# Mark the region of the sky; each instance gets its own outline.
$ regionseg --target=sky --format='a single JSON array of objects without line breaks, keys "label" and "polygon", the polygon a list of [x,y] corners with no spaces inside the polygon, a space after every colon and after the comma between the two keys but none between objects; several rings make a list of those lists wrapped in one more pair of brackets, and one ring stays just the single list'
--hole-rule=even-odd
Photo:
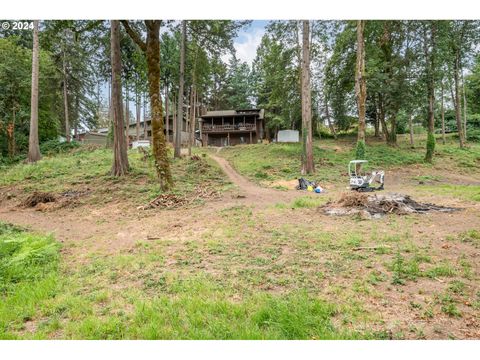
[{"label": "sky", "polygon": [[237,37],[234,41],[234,45],[236,52],[237,58],[248,63],[251,66],[256,54],[256,50],[260,43],[263,36],[265,32],[265,27],[269,21],[263,20],[254,20],[248,27],[240,31]]}]

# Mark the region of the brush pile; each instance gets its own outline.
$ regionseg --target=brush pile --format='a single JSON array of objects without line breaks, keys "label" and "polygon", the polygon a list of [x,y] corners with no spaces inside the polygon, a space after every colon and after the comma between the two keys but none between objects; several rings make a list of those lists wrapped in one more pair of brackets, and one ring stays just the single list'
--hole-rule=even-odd
[{"label": "brush pile", "polygon": [[39,192],[35,191],[24,200],[20,205],[22,207],[27,208],[31,208],[35,207],[39,204],[54,202],[56,201],[56,197],[54,194],[46,192]]},{"label": "brush pile", "polygon": [[379,218],[387,214],[393,214],[402,215],[414,213],[441,212],[452,212],[458,210],[458,208],[446,207],[428,203],[421,203],[417,202],[407,195],[397,193],[377,194],[368,194],[356,192],[343,193],[340,198],[335,202],[329,202],[322,207],[323,211],[329,215],[349,215],[354,214],[366,218]]},{"label": "brush pile", "polygon": [[138,207],[137,209],[142,210],[157,208],[173,209],[176,208],[186,207],[194,204],[201,200],[214,199],[219,197],[219,192],[212,188],[206,187],[197,186],[195,190],[187,196],[183,196],[170,193],[165,193],[158,196],[147,204]]},{"label": "brush pile", "polygon": [[77,205],[78,199],[90,193],[90,188],[85,190],[68,190],[64,192],[59,194],[55,194],[47,192],[34,192],[22,201],[18,206],[25,208],[33,208],[37,211],[52,211],[66,207],[72,207]]}]

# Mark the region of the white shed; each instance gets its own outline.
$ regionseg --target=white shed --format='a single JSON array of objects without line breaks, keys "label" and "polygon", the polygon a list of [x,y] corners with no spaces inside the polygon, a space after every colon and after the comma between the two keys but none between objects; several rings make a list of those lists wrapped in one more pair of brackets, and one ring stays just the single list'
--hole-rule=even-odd
[{"label": "white shed", "polygon": [[297,130],[279,130],[277,134],[277,142],[281,143],[298,142],[299,142],[299,131]]},{"label": "white shed", "polygon": [[135,149],[139,147],[150,147],[150,140],[140,140],[136,141],[133,141],[132,144],[132,149]]}]

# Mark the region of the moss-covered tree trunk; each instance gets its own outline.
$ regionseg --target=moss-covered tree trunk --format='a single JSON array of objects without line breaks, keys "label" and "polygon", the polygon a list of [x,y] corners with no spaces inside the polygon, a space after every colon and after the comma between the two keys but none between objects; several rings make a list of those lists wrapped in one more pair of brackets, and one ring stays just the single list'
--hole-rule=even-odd
[{"label": "moss-covered tree trunk", "polygon": [[160,185],[163,190],[167,190],[173,186],[173,182],[170,169],[170,165],[168,157],[168,153],[164,131],[164,127],[160,94],[160,42],[159,38],[160,20],[145,21],[147,28],[146,53],[148,73],[148,81],[151,110],[152,144],[157,174],[160,181]]},{"label": "moss-covered tree trunk", "polygon": [[127,32],[134,42],[144,51],[147,62],[147,72],[149,92],[152,141],[152,146],[156,170],[162,190],[169,190],[173,185],[173,181],[170,168],[170,163],[168,157],[168,152],[164,130],[164,125],[160,89],[160,30],[161,20],[145,20],[147,35],[146,42],[143,41],[140,35],[130,25],[128,21],[124,20],[122,22]]}]

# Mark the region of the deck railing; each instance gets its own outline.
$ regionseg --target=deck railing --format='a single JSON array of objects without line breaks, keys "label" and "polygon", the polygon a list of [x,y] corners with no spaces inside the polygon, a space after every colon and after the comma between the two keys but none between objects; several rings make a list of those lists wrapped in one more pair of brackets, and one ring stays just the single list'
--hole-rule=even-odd
[{"label": "deck railing", "polygon": [[224,125],[219,125],[203,124],[202,127],[202,131],[205,132],[215,132],[236,131],[255,131],[256,129],[255,124],[240,124],[230,125],[232,124]]}]

